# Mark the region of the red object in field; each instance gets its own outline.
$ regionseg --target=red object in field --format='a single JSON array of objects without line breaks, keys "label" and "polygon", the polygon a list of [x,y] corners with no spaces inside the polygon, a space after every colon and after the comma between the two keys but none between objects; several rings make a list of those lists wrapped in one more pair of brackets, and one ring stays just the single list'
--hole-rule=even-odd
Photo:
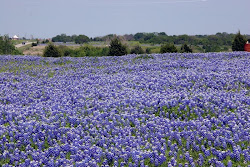
[{"label": "red object in field", "polygon": [[245,51],[250,52],[250,44],[245,44],[244,49]]}]

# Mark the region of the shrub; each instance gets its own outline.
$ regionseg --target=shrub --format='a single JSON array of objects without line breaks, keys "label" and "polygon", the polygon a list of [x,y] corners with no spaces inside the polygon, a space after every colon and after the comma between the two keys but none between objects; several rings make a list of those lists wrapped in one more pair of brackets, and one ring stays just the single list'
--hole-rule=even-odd
[{"label": "shrub", "polygon": [[232,50],[235,51],[244,51],[244,46],[246,42],[246,40],[244,38],[240,33],[240,30],[236,35],[232,44]]},{"label": "shrub", "polygon": [[167,43],[166,44],[161,46],[160,53],[176,53],[177,52],[177,48],[173,45],[175,44],[171,44]]},{"label": "shrub", "polygon": [[45,57],[61,57],[62,56],[62,52],[57,48],[59,47],[57,47],[51,43],[49,43],[45,48],[43,55]]},{"label": "shrub", "polygon": [[146,48],[146,52],[147,54],[151,54],[151,49],[150,48]]},{"label": "shrub", "polygon": [[112,56],[118,56],[125,55],[129,52],[127,52],[127,47],[121,43],[121,42],[116,36],[112,41],[111,39],[109,50],[109,55]]},{"label": "shrub", "polygon": [[101,48],[103,47],[96,47],[89,45],[85,45],[78,48],[75,48],[75,49],[65,46],[61,45],[57,47],[61,53],[63,57],[64,56],[78,57],[93,56],[91,57],[98,56],[107,56],[109,52],[109,49],[107,47]]},{"label": "shrub", "polygon": [[144,51],[141,46],[138,45],[136,46],[132,49],[131,48],[131,52],[129,53],[134,54],[143,54],[144,52]]},{"label": "shrub", "polygon": [[182,45],[181,50],[180,52],[183,53],[192,53],[193,52],[191,48],[186,44],[186,43]]}]

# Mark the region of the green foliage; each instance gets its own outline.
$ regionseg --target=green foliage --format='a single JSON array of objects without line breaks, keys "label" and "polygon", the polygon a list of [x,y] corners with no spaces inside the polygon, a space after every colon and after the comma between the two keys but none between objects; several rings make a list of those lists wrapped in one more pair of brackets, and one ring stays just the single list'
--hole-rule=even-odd
[{"label": "green foliage", "polygon": [[[211,52],[228,51],[232,47],[232,43],[235,35],[233,34],[229,34],[225,32],[219,33],[214,34],[216,35],[198,35],[190,36],[185,34],[183,35],[176,35],[170,36],[168,35],[164,32],[156,33],[158,32],[148,33],[142,33],[140,32],[133,35],[134,34],[127,34],[120,36],[123,39],[127,41],[136,41],[141,43],[150,44],[156,44],[173,43],[176,45],[182,45],[186,43],[189,45],[192,45],[192,48],[194,52]],[[54,42],[74,42],[81,43],[78,40],[79,36],[76,35],[68,36],[66,34],[62,34],[52,38],[53,43]],[[87,42],[90,41],[108,41],[112,40],[115,36],[115,34],[108,34],[108,35],[101,37],[90,38]],[[157,49],[155,48],[151,48],[151,52],[146,52],[149,53],[156,53]],[[247,39],[250,38],[248,34]],[[229,48],[228,49],[227,51],[225,47]],[[87,41],[85,40],[84,44]]]},{"label": "green foliage", "polygon": [[59,47],[57,47],[51,43],[49,43],[45,48],[43,55],[45,57],[61,57],[62,55],[61,51],[57,48]]},{"label": "green foliage", "polygon": [[90,41],[89,37],[88,37],[85,35],[78,35],[78,36],[76,35],[68,36],[65,34],[60,34],[62,35],[57,35],[57,36],[52,38],[52,42],[64,42],[62,43],[70,42],[74,42],[78,44],[81,44],[86,43]]},{"label": "green foliage", "polygon": [[125,55],[129,52],[127,52],[127,47],[121,43],[121,42],[116,36],[112,41],[111,39],[109,50],[109,55],[112,56],[118,56]]},{"label": "green foliage", "polygon": [[154,59],[155,58],[151,55],[142,55],[138,56],[134,58],[133,57],[133,61],[137,60],[140,59],[138,60],[142,59],[146,60],[150,59]]},{"label": "green foliage", "polygon": [[137,33],[134,35],[134,39],[137,41],[143,39],[144,39],[144,33]]},{"label": "green foliage", "polygon": [[132,49],[131,48],[131,52],[129,53],[134,54],[143,54],[144,52],[144,51],[141,46],[138,45],[136,46]]},{"label": "green foliage", "polygon": [[65,42],[63,43],[70,42],[74,42],[74,40],[76,36],[77,35],[69,36],[65,35],[67,34],[60,34],[62,35],[57,35],[57,36],[52,38],[52,42]]},{"label": "green foliage", "polygon": [[166,44],[161,46],[160,52],[163,53],[176,53],[177,52],[177,48],[173,45],[175,44],[166,43]]},{"label": "green foliage", "polygon": [[109,52],[109,48],[105,47],[104,48],[100,47],[96,47],[89,45],[85,45],[78,48],[73,49],[69,47],[61,45],[59,46],[58,47],[59,51],[61,52],[63,56],[68,57],[76,57],[93,56],[91,57],[100,56],[107,56]]},{"label": "green foliage", "polygon": [[181,48],[180,52],[183,53],[192,53],[193,52],[191,48],[186,44],[186,43],[182,45]]},{"label": "green foliage", "polygon": [[3,36],[0,36],[0,55],[3,54],[17,55],[21,55],[21,53],[17,50],[16,49],[14,45],[12,44],[11,40],[8,35],[4,35],[6,36],[1,37]]},{"label": "green foliage", "polygon": [[150,48],[146,48],[146,52],[147,54],[151,54],[151,49]]},{"label": "green foliage", "polygon": [[44,40],[40,43],[44,44],[49,43],[49,40],[47,39],[45,40]]},{"label": "green foliage", "polygon": [[244,46],[246,42],[245,38],[240,34],[240,30],[235,36],[234,40],[232,44],[232,50],[235,51],[244,51]]},{"label": "green foliage", "polygon": [[86,43],[90,41],[89,37],[88,37],[84,35],[80,35],[76,37],[75,40],[76,45],[77,44],[81,44]]},{"label": "green foliage", "polygon": [[206,52],[218,52],[222,51],[220,47],[217,45],[204,45],[203,48],[205,51]]}]

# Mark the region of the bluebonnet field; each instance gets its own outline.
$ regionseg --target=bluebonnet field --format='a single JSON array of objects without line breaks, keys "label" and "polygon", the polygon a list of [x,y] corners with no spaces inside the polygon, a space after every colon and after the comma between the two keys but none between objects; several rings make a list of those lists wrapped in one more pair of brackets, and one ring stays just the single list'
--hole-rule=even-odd
[{"label": "bluebonnet field", "polygon": [[249,91],[250,83],[250,53],[242,52],[234,53],[182,54],[168,54],[141,56],[131,55],[119,57],[48,58],[29,56],[0,56],[0,166],[125,166],[132,167],[157,166],[176,166],[180,167],[189,166],[214,166],[218,167],[245,166],[250,166],[250,95]]}]

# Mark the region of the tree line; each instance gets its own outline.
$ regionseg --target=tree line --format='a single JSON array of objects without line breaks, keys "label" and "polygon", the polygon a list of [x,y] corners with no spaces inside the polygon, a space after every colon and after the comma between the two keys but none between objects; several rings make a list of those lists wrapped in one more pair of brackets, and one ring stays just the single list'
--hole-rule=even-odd
[{"label": "tree line", "polygon": [[[130,49],[124,42],[124,37],[122,36],[109,35],[110,44],[109,47],[96,47],[86,44],[79,48],[75,49],[65,46],[56,46],[51,43],[47,46],[44,52],[44,57],[52,57],[71,56],[75,57],[90,56],[117,56],[129,54],[145,54],[143,53],[151,54],[151,48],[144,49],[138,44]],[[185,53],[192,53],[193,51],[190,43],[185,40],[179,49],[177,49],[174,42],[164,42],[160,48],[159,53],[172,53],[176,52]],[[6,35],[4,36],[0,36],[0,54],[12,54],[14,55],[21,54],[15,47],[12,43],[10,38]],[[241,35],[240,31],[235,35],[234,35],[233,39],[230,43],[233,51],[244,51],[244,46],[246,42],[246,36]],[[74,37],[77,43],[87,43],[94,39],[91,39],[84,35],[80,35]],[[141,34],[136,33],[134,36],[139,39],[142,38]],[[60,35],[56,37],[65,37],[69,38],[71,36],[64,35]],[[157,35],[164,36],[168,36],[164,33],[160,33]],[[250,38],[248,40],[250,43]]]},{"label": "tree line", "polygon": [[[164,32],[157,33],[155,32],[153,33],[144,33],[128,34],[119,36],[119,38],[125,41],[138,41],[139,43],[152,44],[158,44],[171,43],[177,45],[182,45],[186,44],[194,46],[196,46],[205,52],[213,52],[226,51],[232,46],[235,35],[235,34],[230,33],[230,34],[225,32],[221,33],[219,32],[214,35],[185,35],[187,34],[181,35],[168,35]],[[90,38],[85,35],[75,35],[69,36],[65,34],[62,34],[52,38],[53,43],[54,42],[74,42],[80,44],[81,44],[93,41],[97,42],[100,41],[110,42],[116,35],[115,34],[111,34],[101,37]],[[247,35],[243,37],[247,39],[250,39],[250,35]]]},{"label": "tree line", "polygon": [[[110,43],[109,48],[105,47],[104,48],[100,47],[96,47],[88,45],[86,45],[76,49],[72,49],[66,46],[56,46],[51,43],[45,48],[44,55],[46,57],[50,57],[73,56],[77,57],[88,56],[119,56],[129,54],[142,54],[151,52],[146,49],[145,51],[140,45],[136,45],[135,47],[130,50],[128,48],[126,44],[122,43],[122,41],[119,37],[115,36],[114,36]],[[182,44],[182,45],[179,51],[173,43],[166,43],[160,46],[160,53],[174,53],[178,52],[183,53],[191,53],[193,52],[190,46],[189,47],[187,43]],[[232,43],[232,50],[235,51],[244,51],[244,46],[247,40],[238,32],[234,37],[234,39]]]},{"label": "tree line", "polygon": [[[52,43],[51,43],[47,46],[46,47],[43,56],[46,57],[54,57],[69,56],[73,57],[94,56],[119,56],[129,54],[143,54],[145,53],[150,54],[151,52],[150,48],[143,49],[140,45],[136,45],[131,49],[119,38],[121,37],[114,36],[111,40],[109,46],[110,47],[96,47],[86,44],[78,48],[73,49],[67,46],[62,46],[64,45],[57,46]],[[177,52],[186,53],[191,53],[193,52],[191,48],[190,48],[185,42],[180,49],[178,51],[174,44],[168,43],[164,43],[160,48],[160,53],[173,53]]]},{"label": "tree line", "polygon": [[[141,33],[121,35],[120,38],[121,38],[126,41],[138,41],[141,43],[159,44],[166,43],[173,43],[177,45],[181,45],[182,44],[187,43],[191,45],[226,45],[231,46],[233,40],[235,36],[235,34],[230,33],[230,34],[225,32],[221,33],[219,32],[214,35],[185,35],[187,34],[181,35],[168,35],[164,32],[156,33],[157,32],[153,33]],[[109,41],[115,37],[116,36],[115,34],[111,34],[101,37],[90,38],[85,35],[75,35],[69,36],[65,34],[62,34],[52,38],[53,43],[54,42],[68,42],[83,43],[93,41]],[[246,35],[246,38],[250,38],[250,35]]]}]

